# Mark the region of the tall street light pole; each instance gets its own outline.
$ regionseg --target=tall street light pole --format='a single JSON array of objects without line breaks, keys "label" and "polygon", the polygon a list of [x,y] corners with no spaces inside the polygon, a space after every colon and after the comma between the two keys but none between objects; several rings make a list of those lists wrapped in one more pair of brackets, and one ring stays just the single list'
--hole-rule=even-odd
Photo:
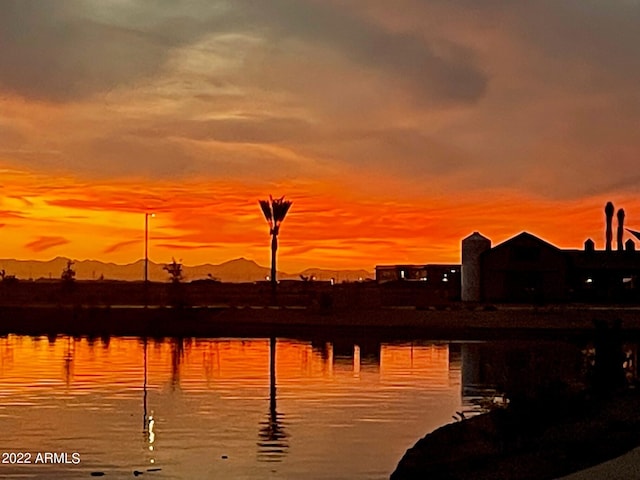
[{"label": "tall street light pole", "polygon": [[148,231],[149,217],[155,217],[155,213],[145,212],[145,226],[144,249],[144,292],[143,290],[144,303],[145,309],[148,304]]},{"label": "tall street light pole", "polygon": [[145,212],[145,228],[144,251],[144,278],[145,286],[148,282],[148,226],[149,220],[148,222],[149,217],[155,217],[155,213]]}]

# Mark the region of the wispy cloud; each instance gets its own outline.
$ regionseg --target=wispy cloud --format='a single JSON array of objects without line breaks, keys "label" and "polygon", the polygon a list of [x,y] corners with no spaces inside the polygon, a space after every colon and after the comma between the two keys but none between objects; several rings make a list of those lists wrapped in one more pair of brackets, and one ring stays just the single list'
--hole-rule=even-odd
[{"label": "wispy cloud", "polygon": [[165,249],[170,251],[173,250],[192,250],[213,249],[220,248],[220,246],[213,244],[200,244],[176,243],[157,243],[154,247]]},{"label": "wispy cloud", "polygon": [[131,245],[138,245],[140,244],[140,240],[136,239],[137,240],[128,240],[109,245],[101,252],[108,254],[120,251],[120,250]]},{"label": "wispy cloud", "polygon": [[34,252],[42,252],[58,246],[64,245],[70,243],[70,241],[64,237],[54,236],[41,236],[25,245],[25,249],[26,248]]}]

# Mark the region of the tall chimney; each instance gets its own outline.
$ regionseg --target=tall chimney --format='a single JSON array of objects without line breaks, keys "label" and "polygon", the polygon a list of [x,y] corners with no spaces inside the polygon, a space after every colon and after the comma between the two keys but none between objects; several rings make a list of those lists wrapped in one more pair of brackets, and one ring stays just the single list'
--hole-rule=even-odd
[{"label": "tall chimney", "polygon": [[606,251],[611,251],[612,245],[612,221],[614,213],[614,206],[612,202],[607,202],[605,207],[606,223],[606,248],[605,246]]},{"label": "tall chimney", "polygon": [[617,215],[618,224],[617,231],[617,251],[624,251],[623,238],[625,211],[622,208],[618,210]]}]

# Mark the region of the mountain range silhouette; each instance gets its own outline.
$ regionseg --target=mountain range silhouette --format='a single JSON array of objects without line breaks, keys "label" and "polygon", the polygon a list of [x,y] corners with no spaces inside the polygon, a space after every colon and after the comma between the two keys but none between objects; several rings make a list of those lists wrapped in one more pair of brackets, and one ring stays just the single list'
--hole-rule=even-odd
[{"label": "mountain range silhouette", "polygon": [[[270,268],[262,266],[252,260],[241,257],[218,264],[206,264],[194,266],[183,266],[185,281],[213,278],[225,282],[253,282],[263,280],[270,274]],[[130,264],[107,263],[95,260],[74,260],[74,268],[76,272],[76,280],[97,280],[101,278],[108,280],[125,280],[129,281],[142,280],[144,268],[144,259]],[[48,261],[0,259],[0,269],[4,269],[7,275],[15,275],[19,280],[60,279],[61,274],[70,259],[65,257],[57,257]],[[329,280],[333,277],[337,282],[348,281],[357,281],[361,279],[374,278],[374,274],[365,270],[337,270],[313,268],[308,268],[303,271],[294,273],[278,272],[278,280],[295,279],[299,280],[301,275],[309,278],[313,277],[317,280]],[[167,273],[163,268],[166,263],[155,263],[149,260],[149,280],[154,281],[168,281],[169,277]]]}]

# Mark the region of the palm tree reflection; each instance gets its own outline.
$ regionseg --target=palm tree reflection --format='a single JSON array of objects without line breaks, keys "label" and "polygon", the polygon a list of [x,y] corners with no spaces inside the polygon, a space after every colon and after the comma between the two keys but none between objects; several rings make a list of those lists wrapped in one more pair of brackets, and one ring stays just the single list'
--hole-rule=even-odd
[{"label": "palm tree reflection", "polygon": [[258,461],[275,462],[281,461],[288,451],[288,435],[285,430],[284,415],[277,412],[276,397],[276,338],[271,336],[269,345],[270,359],[270,389],[269,410],[267,418],[260,423],[258,447]]}]

